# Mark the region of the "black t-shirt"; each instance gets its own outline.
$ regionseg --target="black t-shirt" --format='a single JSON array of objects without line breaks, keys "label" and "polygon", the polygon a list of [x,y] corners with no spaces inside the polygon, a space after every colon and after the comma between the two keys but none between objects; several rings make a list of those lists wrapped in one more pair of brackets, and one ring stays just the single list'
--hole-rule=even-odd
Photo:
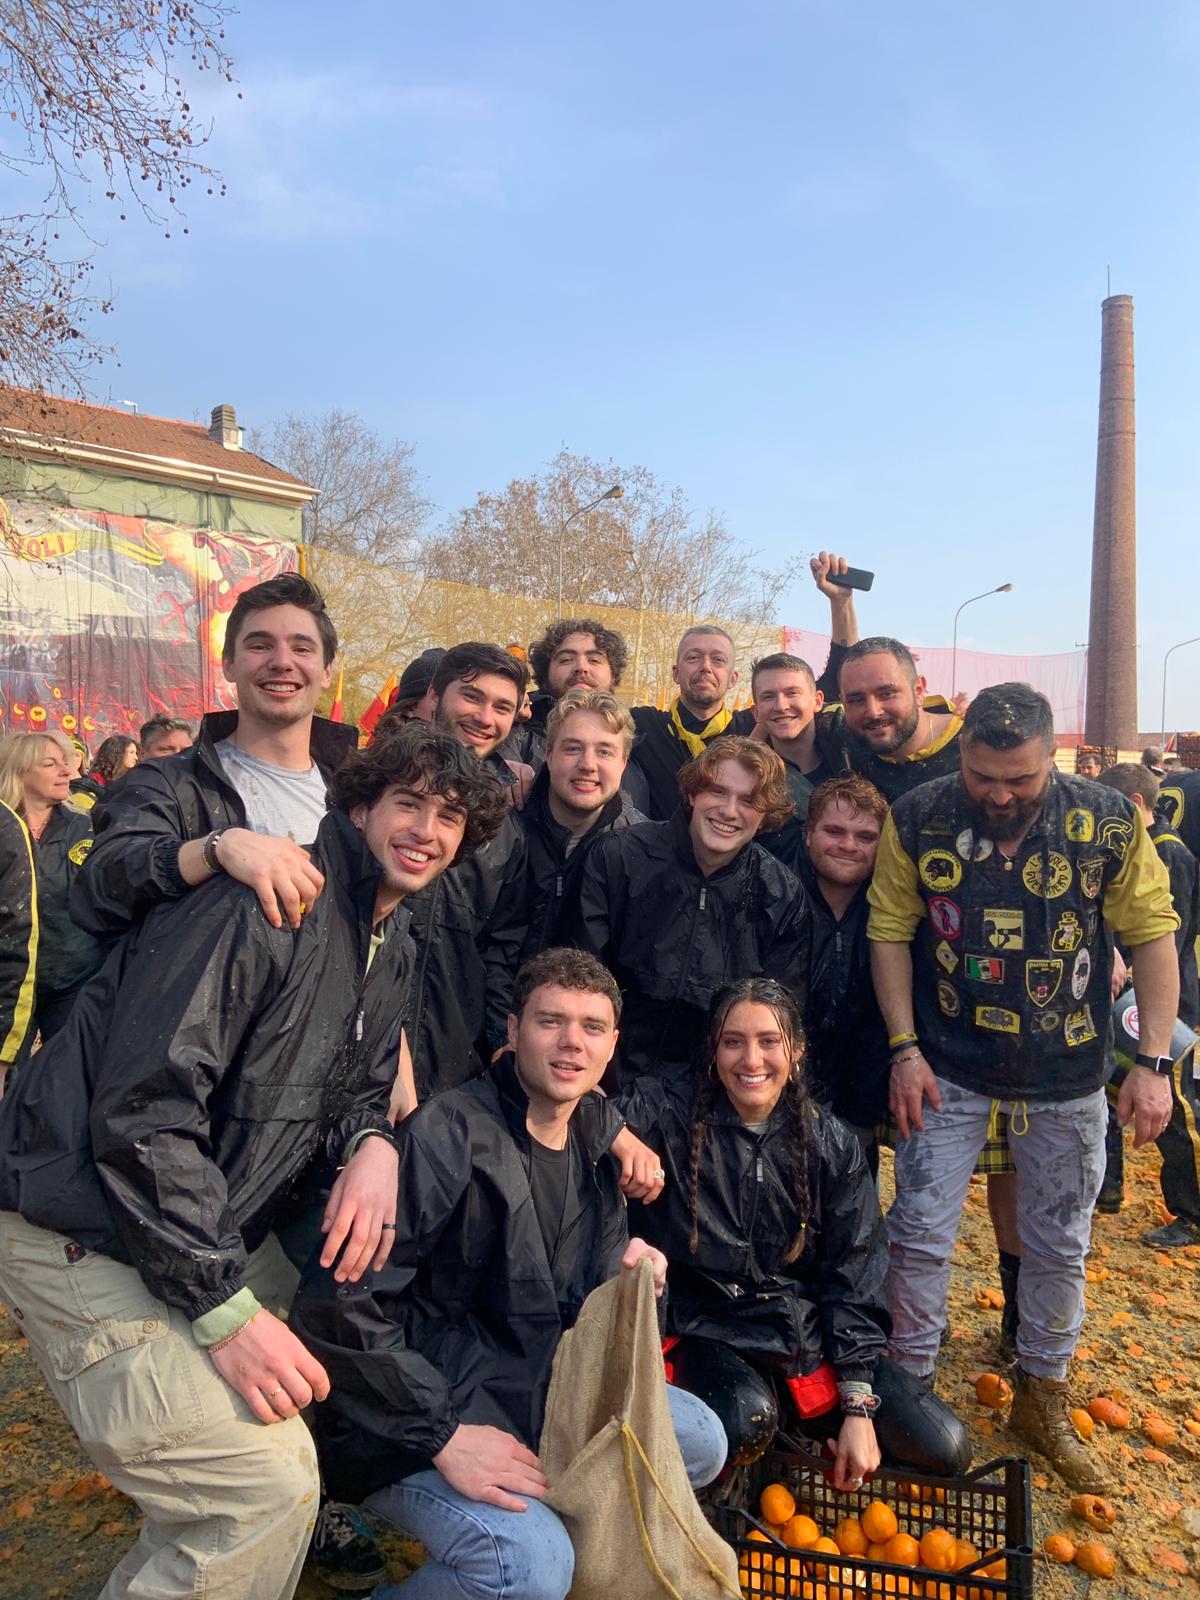
[{"label": "black t-shirt", "polygon": [[565,1148],[554,1151],[531,1137],[529,1177],[530,1189],[547,1256],[560,1302],[565,1299],[565,1287],[560,1281],[556,1260],[573,1175],[578,1169],[578,1158],[573,1152],[573,1140],[569,1132]]}]

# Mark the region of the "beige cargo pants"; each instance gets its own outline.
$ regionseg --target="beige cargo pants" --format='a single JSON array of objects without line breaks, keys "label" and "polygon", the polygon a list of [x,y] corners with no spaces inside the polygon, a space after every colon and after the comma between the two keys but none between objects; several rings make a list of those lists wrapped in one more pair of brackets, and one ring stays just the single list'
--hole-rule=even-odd
[{"label": "beige cargo pants", "polygon": [[[32,1226],[13,1213],[0,1212],[0,1296],[27,1337],[47,1383],[96,1467],[142,1508],[145,1518],[139,1538],[111,1575],[100,1600],[163,1600],[203,1596],[207,1600],[290,1600],[299,1578],[318,1504],[318,1473],[311,1437],[300,1417],[263,1426],[195,1343],[187,1318],[151,1295],[134,1269],[80,1248],[64,1236]],[[250,1260],[245,1280],[266,1306],[286,1305],[296,1278],[272,1237]]]}]

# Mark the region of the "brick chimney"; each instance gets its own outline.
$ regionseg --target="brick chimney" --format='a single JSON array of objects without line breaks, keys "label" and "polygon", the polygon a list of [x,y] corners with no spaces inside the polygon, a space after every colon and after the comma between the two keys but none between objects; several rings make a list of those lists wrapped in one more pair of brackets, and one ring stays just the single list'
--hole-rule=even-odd
[{"label": "brick chimney", "polygon": [[1100,396],[1092,561],[1085,728],[1086,743],[1112,751],[1137,748],[1136,551],[1133,297],[1119,294],[1103,300]]},{"label": "brick chimney", "polygon": [[227,404],[220,404],[212,410],[209,432],[211,437],[225,448],[232,450],[240,450],[242,446],[242,431],[237,422],[234,406]]}]

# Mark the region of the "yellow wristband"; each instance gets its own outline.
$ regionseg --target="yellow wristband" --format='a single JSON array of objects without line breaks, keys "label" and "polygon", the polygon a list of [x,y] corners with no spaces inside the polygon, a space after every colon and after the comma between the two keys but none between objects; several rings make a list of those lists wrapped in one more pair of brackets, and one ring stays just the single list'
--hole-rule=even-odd
[{"label": "yellow wristband", "polygon": [[914,1044],[918,1043],[918,1034],[913,1031],[906,1031],[889,1037],[888,1044],[890,1049],[896,1049],[903,1045]]}]

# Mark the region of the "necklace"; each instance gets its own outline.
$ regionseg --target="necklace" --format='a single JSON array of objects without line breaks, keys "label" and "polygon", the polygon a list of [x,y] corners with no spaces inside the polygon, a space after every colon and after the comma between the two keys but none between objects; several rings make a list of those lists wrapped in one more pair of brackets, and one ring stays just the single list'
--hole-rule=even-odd
[{"label": "necklace", "polygon": [[36,841],[40,839],[48,823],[51,814],[48,810],[37,823],[26,817],[26,826],[32,838]]}]

